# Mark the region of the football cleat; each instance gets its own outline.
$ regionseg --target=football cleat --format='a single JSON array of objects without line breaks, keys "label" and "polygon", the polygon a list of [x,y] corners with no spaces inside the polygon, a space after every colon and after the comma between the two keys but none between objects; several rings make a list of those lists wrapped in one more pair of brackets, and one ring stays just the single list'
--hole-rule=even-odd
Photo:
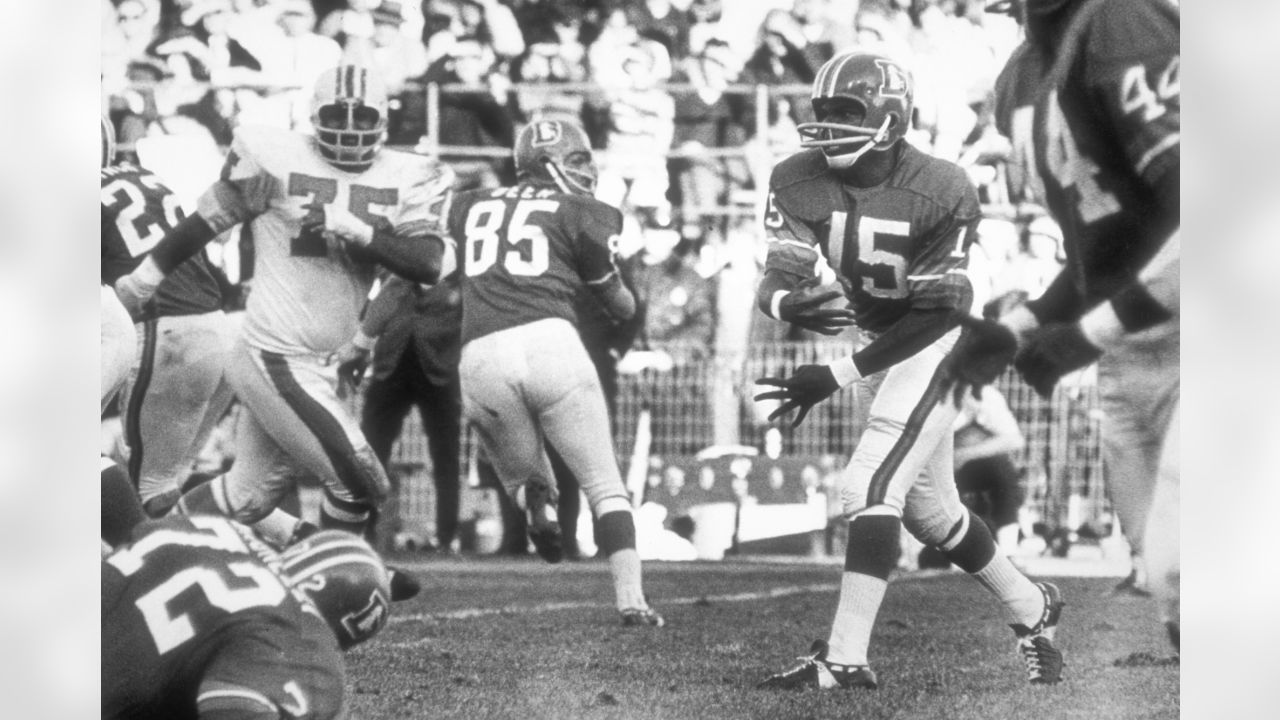
[{"label": "football cleat", "polygon": [[629,608],[620,611],[622,625],[625,627],[642,626],[663,627],[665,624],[665,619],[651,607],[642,609],[636,608]]},{"label": "football cleat", "polygon": [[387,567],[389,578],[390,598],[391,602],[400,602],[408,600],[418,595],[421,589],[421,584],[414,576],[402,569],[389,566]]},{"label": "football cleat", "polygon": [[523,499],[526,515],[527,533],[540,557],[551,564],[562,562],[564,556],[562,530],[558,522],[556,506],[557,499],[551,486],[544,478],[533,478],[523,485]]},{"label": "football cleat", "polygon": [[865,689],[874,690],[878,688],[877,676],[867,665],[843,665],[827,662],[828,644],[822,640],[814,640],[808,655],[797,658],[798,664],[784,671],[770,676],[756,686],[762,689],[774,689],[797,690],[809,688],[824,689]]},{"label": "football cleat", "polygon": [[1145,578],[1140,574],[1139,569],[1136,567],[1131,570],[1130,574],[1114,586],[1111,593],[1114,596],[1129,595],[1139,597],[1150,597],[1151,593],[1146,586]]},{"label": "football cleat", "polygon": [[1061,681],[1064,664],[1062,653],[1054,646],[1052,642],[1064,603],[1058,588],[1050,582],[1035,583],[1044,596],[1045,608],[1039,621],[1032,627],[1017,623],[1010,625],[1017,638],[1017,648],[1026,666],[1029,682],[1033,684],[1053,684]]}]

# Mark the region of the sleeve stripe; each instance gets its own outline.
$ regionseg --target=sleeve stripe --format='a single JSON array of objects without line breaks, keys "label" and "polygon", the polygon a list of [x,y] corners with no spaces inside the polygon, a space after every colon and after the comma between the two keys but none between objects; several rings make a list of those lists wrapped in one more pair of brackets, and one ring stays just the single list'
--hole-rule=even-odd
[{"label": "sleeve stripe", "polygon": [[603,285],[619,274],[615,271],[611,271],[604,276],[595,280],[588,280],[585,282],[589,285]]},{"label": "sleeve stripe", "polygon": [[1180,133],[1174,133],[1167,136],[1160,142],[1146,152],[1137,163],[1136,170],[1139,174],[1143,173],[1150,164],[1163,152],[1180,143]]},{"label": "sleeve stripe", "polygon": [[782,238],[770,238],[769,242],[773,244],[782,245],[790,245],[809,251],[817,252],[814,246],[800,241]]},{"label": "sleeve stripe", "polygon": [[274,711],[278,710],[276,704],[265,695],[246,688],[223,689],[211,690],[200,693],[197,698],[197,703],[222,699],[245,699],[262,705]]}]

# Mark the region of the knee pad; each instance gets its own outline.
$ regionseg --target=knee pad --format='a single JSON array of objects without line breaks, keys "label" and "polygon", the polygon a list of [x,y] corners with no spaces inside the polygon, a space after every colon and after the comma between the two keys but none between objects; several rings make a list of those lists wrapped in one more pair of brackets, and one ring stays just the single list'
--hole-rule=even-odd
[{"label": "knee pad", "polygon": [[900,547],[902,521],[897,512],[887,506],[879,505],[857,514],[849,522],[844,570],[886,580],[897,563]]},{"label": "knee pad", "polygon": [[608,557],[621,550],[636,548],[636,534],[633,515],[629,509],[609,512],[600,516],[598,521],[597,534],[599,538],[601,551]]}]

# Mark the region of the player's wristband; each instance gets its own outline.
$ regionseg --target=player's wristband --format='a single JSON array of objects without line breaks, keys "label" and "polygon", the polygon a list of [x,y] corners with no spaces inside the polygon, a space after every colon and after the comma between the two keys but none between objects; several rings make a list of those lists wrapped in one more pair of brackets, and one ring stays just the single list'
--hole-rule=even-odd
[{"label": "player's wristband", "polygon": [[788,295],[790,291],[784,290],[778,290],[773,294],[769,305],[770,317],[780,320],[780,305],[783,299]]},{"label": "player's wristband", "polygon": [[362,329],[358,329],[351,341],[353,346],[365,351],[371,351],[377,339],[365,334]]},{"label": "player's wristband", "polygon": [[1104,350],[1118,342],[1125,333],[1125,328],[1111,302],[1104,302],[1086,314],[1079,322],[1081,333],[1087,341],[1097,348]]},{"label": "player's wristband", "polygon": [[851,384],[861,378],[862,376],[855,363],[852,356],[847,356],[835,361],[827,364],[839,386],[844,387]]}]

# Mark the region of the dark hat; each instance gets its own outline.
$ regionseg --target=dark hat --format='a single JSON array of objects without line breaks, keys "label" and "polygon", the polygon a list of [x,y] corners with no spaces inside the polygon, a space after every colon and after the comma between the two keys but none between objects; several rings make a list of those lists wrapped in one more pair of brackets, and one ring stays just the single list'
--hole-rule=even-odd
[{"label": "dark hat", "polygon": [[371,11],[374,21],[399,25],[404,23],[405,19],[401,3],[390,0],[386,0],[377,7]]}]

